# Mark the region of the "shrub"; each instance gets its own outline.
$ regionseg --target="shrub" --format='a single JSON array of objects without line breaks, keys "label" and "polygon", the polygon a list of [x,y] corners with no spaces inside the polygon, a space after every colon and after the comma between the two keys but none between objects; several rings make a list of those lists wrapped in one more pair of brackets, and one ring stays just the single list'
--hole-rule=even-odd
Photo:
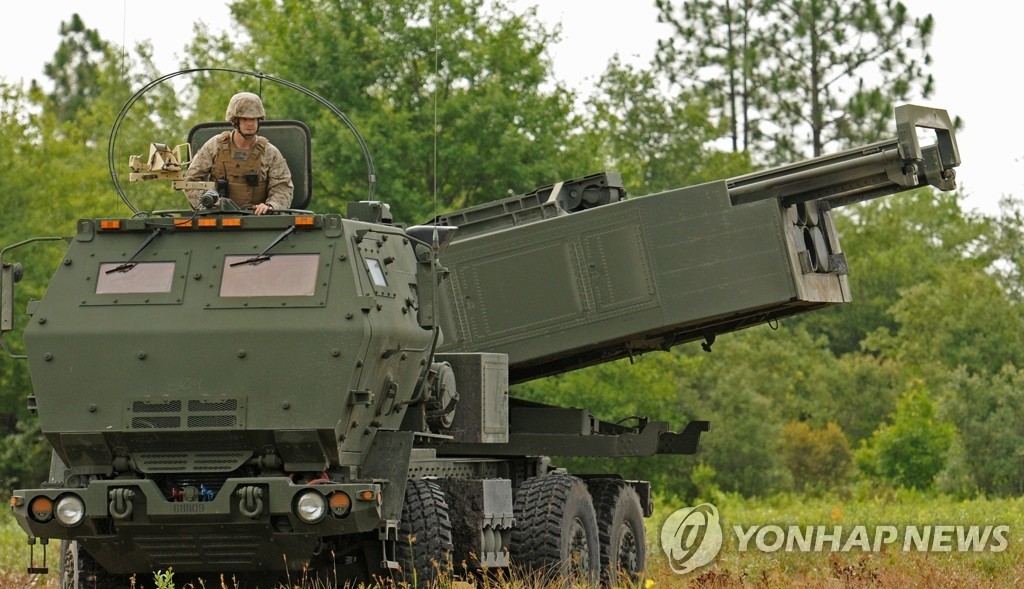
[{"label": "shrub", "polygon": [[856,454],[856,461],[863,473],[902,487],[925,489],[932,488],[936,476],[945,466],[948,452],[957,433],[952,425],[941,421],[936,417],[936,406],[921,385],[905,393],[898,401],[892,422],[884,424],[874,432],[868,443],[861,445]]},{"label": "shrub", "polygon": [[791,421],[784,426],[781,432],[780,452],[782,461],[791,474],[796,490],[801,492],[828,489],[845,482],[849,477],[852,464],[852,453],[848,440],[840,427],[830,420],[824,428],[813,430],[807,422]]}]

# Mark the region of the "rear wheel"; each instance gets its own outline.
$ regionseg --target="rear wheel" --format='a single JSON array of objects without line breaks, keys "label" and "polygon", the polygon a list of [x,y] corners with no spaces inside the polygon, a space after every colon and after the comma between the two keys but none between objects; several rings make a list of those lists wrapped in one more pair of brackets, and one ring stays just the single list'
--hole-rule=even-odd
[{"label": "rear wheel", "polygon": [[530,478],[521,486],[516,495],[514,513],[516,521],[512,536],[511,556],[521,566],[548,579],[563,578],[591,581],[596,580],[599,563],[599,540],[596,516],[591,498],[583,481],[570,475],[554,474]]},{"label": "rear wheel", "polygon": [[602,581],[609,586],[614,587],[624,584],[629,585],[638,584],[643,574],[646,564],[646,549],[643,513],[637,493],[627,482],[616,479],[594,479],[587,482],[591,493],[597,514],[597,522],[600,539],[600,560]]},{"label": "rear wheel", "polygon": [[407,584],[411,587],[431,587],[441,575],[450,576],[450,559],[453,548],[448,506],[444,493],[435,482],[422,479],[414,479],[407,482],[404,502],[395,553],[401,570],[395,575],[396,581]]}]

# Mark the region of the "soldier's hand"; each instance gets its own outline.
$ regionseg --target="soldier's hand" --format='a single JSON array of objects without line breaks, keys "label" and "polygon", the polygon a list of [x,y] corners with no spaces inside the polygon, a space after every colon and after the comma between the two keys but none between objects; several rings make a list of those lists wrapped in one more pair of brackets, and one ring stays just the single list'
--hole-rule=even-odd
[{"label": "soldier's hand", "polygon": [[260,203],[254,206],[254,211],[256,215],[261,215],[266,214],[273,209],[272,205],[265,203]]}]

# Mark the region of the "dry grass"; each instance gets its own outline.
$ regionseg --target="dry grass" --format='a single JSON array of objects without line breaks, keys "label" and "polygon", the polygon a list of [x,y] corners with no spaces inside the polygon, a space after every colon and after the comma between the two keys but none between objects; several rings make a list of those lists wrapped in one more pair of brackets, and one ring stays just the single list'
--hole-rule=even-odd
[{"label": "dry grass", "polygon": [[[963,501],[903,491],[892,491],[884,495],[858,499],[837,496],[818,498],[791,496],[757,500],[720,496],[713,502],[719,509],[724,531],[724,545],[718,557],[712,564],[681,577],[673,573],[659,545],[660,524],[675,509],[686,506],[663,502],[648,523],[648,539],[651,551],[647,574],[655,587],[676,587],[710,589],[755,588],[994,588],[1024,587],[1024,499],[1008,499]],[[870,529],[883,525],[935,525],[1009,525],[1006,550],[999,552],[904,552],[898,542],[876,552],[854,549],[847,552],[763,552],[753,549],[740,553],[732,526],[768,525],[791,526],[866,526]]]},{"label": "dry grass", "polygon": [[[720,496],[715,500],[725,527],[725,545],[715,562],[683,577],[673,573],[660,547],[660,525],[671,512],[686,505],[663,500],[648,523],[648,578],[635,589],[688,588],[702,589],[775,588],[994,588],[1024,587],[1024,499],[1012,499],[959,501],[947,498],[900,492],[870,499],[781,497],[759,501]],[[818,553],[739,551],[731,525],[838,525],[853,526],[949,524],[954,525],[1009,525],[1008,546],[1004,552],[952,553],[904,552],[898,545],[877,551],[823,552]],[[37,578],[23,573],[29,555],[23,534],[9,516],[0,521],[0,589],[56,588],[56,542],[50,548],[51,574]],[[513,571],[480,577],[457,568],[447,573],[440,589],[546,589],[563,585],[539,580]],[[292,580],[291,586],[303,589],[331,589],[301,578]],[[218,579],[204,585],[208,589],[233,589],[230,580],[223,584]],[[139,578],[136,588],[157,588],[155,578]],[[369,587],[393,587],[392,582],[369,584]]]},{"label": "dry grass", "polygon": [[984,566],[930,554],[883,554],[840,555],[834,554],[817,554],[806,562],[806,566],[790,569],[769,558],[757,558],[743,562],[721,561],[682,578],[674,575],[668,568],[651,568],[652,587],[674,587],[700,589],[769,588],[821,589],[872,588],[886,589],[997,588],[1024,587],[1024,567],[1018,554],[1016,563],[990,571]]}]

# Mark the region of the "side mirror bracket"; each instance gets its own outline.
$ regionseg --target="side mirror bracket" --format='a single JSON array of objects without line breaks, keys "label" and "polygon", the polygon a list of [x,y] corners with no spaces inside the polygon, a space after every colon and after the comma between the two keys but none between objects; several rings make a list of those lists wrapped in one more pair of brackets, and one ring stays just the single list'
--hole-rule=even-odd
[{"label": "side mirror bracket", "polygon": [[15,295],[14,285],[23,278],[24,270],[20,263],[3,261],[4,255],[9,251],[34,242],[64,240],[64,237],[35,237],[6,247],[0,250],[0,347],[11,359],[26,359],[27,356],[13,354],[2,339],[4,334],[14,330],[14,307]]}]

